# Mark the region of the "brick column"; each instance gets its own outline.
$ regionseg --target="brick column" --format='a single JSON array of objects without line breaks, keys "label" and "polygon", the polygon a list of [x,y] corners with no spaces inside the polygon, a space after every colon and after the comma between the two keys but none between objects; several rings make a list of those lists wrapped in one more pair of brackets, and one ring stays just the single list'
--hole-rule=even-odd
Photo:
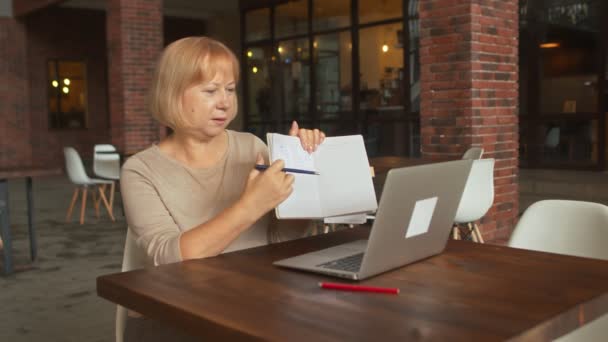
[{"label": "brick column", "polygon": [[133,154],[147,147],[152,143],[158,140],[160,131],[158,125],[150,115],[146,105],[146,98],[154,67],[163,45],[163,16],[162,12],[163,4],[162,0],[107,0],[107,34],[108,48],[110,129],[112,142],[122,153]]},{"label": "brick column", "polygon": [[481,228],[485,239],[503,239],[509,236],[517,218],[518,204],[518,0],[426,0],[420,2],[421,50],[420,54],[421,68],[421,146],[423,157],[459,157],[469,146],[479,146],[485,148],[484,158],[496,158],[495,171],[495,192],[494,205],[482,220]]},{"label": "brick column", "polygon": [[66,0],[7,0],[12,2],[13,8],[13,16],[18,17],[23,16],[28,14],[60,3]]},{"label": "brick column", "polygon": [[31,164],[31,151],[32,151],[30,135],[31,116],[29,108],[29,94],[26,57],[26,29],[23,23],[13,18],[7,17],[0,17],[0,121],[0,166],[5,167],[17,166]]}]

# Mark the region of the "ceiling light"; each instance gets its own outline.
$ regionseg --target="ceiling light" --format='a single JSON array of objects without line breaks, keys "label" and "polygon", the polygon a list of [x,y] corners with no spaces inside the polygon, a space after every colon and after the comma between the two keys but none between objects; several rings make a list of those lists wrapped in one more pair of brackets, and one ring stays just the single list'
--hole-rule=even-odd
[{"label": "ceiling light", "polygon": [[560,46],[560,44],[556,42],[546,42],[548,43],[544,43],[540,44],[540,47],[543,48],[556,48]]}]

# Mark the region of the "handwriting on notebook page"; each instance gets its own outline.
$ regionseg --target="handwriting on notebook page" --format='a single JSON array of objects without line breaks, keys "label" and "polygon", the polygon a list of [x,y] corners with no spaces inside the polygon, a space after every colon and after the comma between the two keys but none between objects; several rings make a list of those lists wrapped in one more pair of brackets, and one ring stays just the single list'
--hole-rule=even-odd
[{"label": "handwriting on notebook page", "polygon": [[285,161],[285,167],[309,170],[316,171],[312,154],[310,154],[303,149],[298,140],[297,145],[288,143],[290,142],[282,141],[280,142],[276,141],[274,143],[274,160],[281,159]]}]

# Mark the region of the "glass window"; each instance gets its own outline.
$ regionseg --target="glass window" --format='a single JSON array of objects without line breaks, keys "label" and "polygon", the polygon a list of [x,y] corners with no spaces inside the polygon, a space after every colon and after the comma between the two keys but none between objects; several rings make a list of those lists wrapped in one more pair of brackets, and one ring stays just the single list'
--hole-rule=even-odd
[{"label": "glass window", "polygon": [[271,91],[270,70],[272,54],[272,47],[269,45],[258,47],[249,47],[245,52],[247,64],[247,84],[248,94],[247,105],[250,121],[255,122],[269,120],[271,119]]},{"label": "glass window", "polygon": [[48,63],[48,93],[49,127],[52,129],[83,129],[87,127],[87,101],[86,78],[86,63],[79,61],[51,60]]},{"label": "glass window", "polygon": [[588,62],[595,59],[595,55],[598,51],[598,47],[592,32],[579,31],[567,28],[553,28],[549,33],[547,39],[541,46],[541,58],[542,70],[540,103],[542,113],[560,113],[597,112],[597,93],[596,89],[598,81],[595,64]]},{"label": "glass window", "polygon": [[270,9],[264,8],[265,9],[260,9],[249,11],[245,13],[245,23],[246,27],[245,34],[245,41],[248,42],[261,40],[270,39]]},{"label": "glass window", "polygon": [[[419,58],[420,40],[420,36],[418,10],[417,1],[411,0],[408,23],[409,27],[409,52],[406,59],[408,64],[410,80],[409,78],[410,96],[410,111],[419,113],[420,109],[420,62]],[[397,45],[402,45],[402,34],[398,33],[398,40]]]},{"label": "glass window", "polygon": [[360,111],[369,111],[371,115],[376,115],[384,117],[404,114],[404,107],[403,88],[404,84],[403,45],[401,41],[403,34],[401,23],[370,27],[360,30],[360,98]]},{"label": "glass window", "polygon": [[600,18],[598,13],[601,13],[601,0],[545,0],[544,5],[543,17],[547,23],[562,26],[576,26],[583,29],[595,29],[598,27]]},{"label": "glass window", "polygon": [[308,5],[306,0],[292,0],[280,5],[276,6],[275,11],[275,37],[280,38],[308,33]]},{"label": "glass window", "polygon": [[605,60],[604,73],[604,95],[603,93],[604,98],[603,103],[604,105],[603,112],[608,113],[608,45],[605,50],[604,56]]},{"label": "glass window", "polygon": [[359,134],[356,121],[352,120],[341,122],[325,122],[321,121],[320,124],[319,129],[323,131],[327,136],[337,136],[348,135]]},{"label": "glass window", "polygon": [[350,26],[350,0],[333,0],[331,1],[313,1],[313,31],[319,31]]},{"label": "glass window", "polygon": [[363,134],[366,150],[369,157],[385,156],[390,155],[407,155],[415,157],[420,157],[420,133],[419,120],[416,118],[412,118],[404,121],[374,121],[370,122],[365,126],[365,130]]},{"label": "glass window", "polygon": [[[419,0],[282,0],[268,2],[269,11],[259,18],[270,16],[272,32],[263,36],[271,39],[251,38],[251,21],[247,21],[245,42],[243,47],[246,69],[243,74],[247,92],[245,102],[248,127],[260,136],[268,130],[287,132],[292,120],[297,120],[302,126],[311,127],[318,125],[330,135],[364,134],[370,155],[420,155],[419,120],[416,115],[420,107],[419,19],[418,12]],[[352,46],[358,42],[359,75],[353,75],[353,55]],[[357,15],[360,26],[354,28],[358,31],[359,41],[354,43],[351,36],[352,14]],[[358,4],[358,13],[352,13],[352,3]],[[408,13],[407,21],[402,20],[404,12]],[[244,12],[249,17],[254,13]],[[354,99],[358,99],[356,109]]]},{"label": "glass window", "polygon": [[529,166],[528,162],[531,158],[532,153],[531,149],[535,148],[534,147],[534,142],[531,138],[531,129],[529,120],[520,120],[519,125],[519,148],[520,166],[525,167]]},{"label": "glass window", "polygon": [[579,112],[594,113],[598,112],[598,70],[596,63],[590,62],[596,60],[600,53],[600,45],[596,38],[600,29],[598,9],[593,10],[598,3],[590,1],[581,1],[575,4],[554,1],[549,3],[545,9],[546,29],[541,39],[540,49],[541,77],[541,90],[540,103],[541,113],[547,114],[562,113],[575,113]]},{"label": "glass window", "polygon": [[338,118],[347,119],[352,119],[352,46],[350,32],[343,32],[316,36],[313,41],[316,82],[316,110],[321,113],[321,119],[334,119]]},{"label": "glass window", "polygon": [[[255,135],[263,141],[265,142],[266,140],[266,133],[272,132],[276,132],[271,123],[259,124],[251,123],[253,124],[249,124],[246,131]],[[284,134],[287,134],[288,131],[285,131]]]},{"label": "glass window", "polygon": [[575,117],[561,120],[554,120],[543,124],[541,134],[544,134],[542,148],[542,158],[544,162],[552,163],[587,164],[592,164],[598,162],[598,120],[578,119]]},{"label": "glass window", "polygon": [[[530,90],[531,80],[531,69],[534,67],[530,64],[532,58],[528,58],[531,54],[529,47],[533,38],[530,31],[524,27],[519,30],[518,54],[519,84],[519,106],[518,115],[523,116],[528,115],[529,105],[528,95]],[[523,135],[520,131],[520,137]],[[521,122],[519,126],[523,126]]]},{"label": "glass window", "polygon": [[519,17],[520,25],[524,26],[527,25],[528,15],[528,0],[519,0]]},{"label": "glass window", "polygon": [[277,81],[278,85],[277,89],[280,95],[276,100],[280,102],[279,111],[283,116],[283,120],[289,121],[294,119],[299,120],[312,119],[309,113],[310,93],[310,64],[309,43],[309,39],[299,39],[279,42],[277,46],[278,60],[277,76],[272,78]]},{"label": "glass window", "polygon": [[[289,131],[291,127],[292,121],[290,120],[288,121],[284,121],[280,123],[275,131],[276,132],[283,134],[288,134]],[[308,128],[315,127],[316,127],[312,121],[312,120],[305,119],[301,119],[297,121],[300,127]]]},{"label": "glass window", "polygon": [[359,0],[359,23],[361,24],[390,19],[397,19],[403,17],[403,0]]},{"label": "glass window", "polygon": [[[541,95],[540,100],[542,113],[561,113],[596,112],[598,99],[596,91],[598,77],[594,63],[588,63],[595,59],[594,55],[598,52],[596,43],[592,34],[565,29],[556,38],[550,38],[543,45],[548,47],[541,49],[542,76],[541,83]],[[554,48],[549,44],[555,44]]]}]

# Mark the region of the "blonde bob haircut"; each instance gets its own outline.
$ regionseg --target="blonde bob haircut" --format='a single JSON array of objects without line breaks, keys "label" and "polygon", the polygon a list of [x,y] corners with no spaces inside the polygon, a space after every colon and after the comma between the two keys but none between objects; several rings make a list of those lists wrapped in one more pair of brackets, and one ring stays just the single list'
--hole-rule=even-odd
[{"label": "blonde bob haircut", "polygon": [[186,89],[194,84],[211,80],[219,72],[232,73],[237,83],[239,78],[239,64],[237,58],[231,50],[219,41],[206,37],[188,37],[176,41],[167,46],[161,56],[154,73],[149,96],[149,108],[154,118],[163,125],[170,127],[174,130],[188,126],[188,121],[184,118],[182,106],[182,96]]}]

